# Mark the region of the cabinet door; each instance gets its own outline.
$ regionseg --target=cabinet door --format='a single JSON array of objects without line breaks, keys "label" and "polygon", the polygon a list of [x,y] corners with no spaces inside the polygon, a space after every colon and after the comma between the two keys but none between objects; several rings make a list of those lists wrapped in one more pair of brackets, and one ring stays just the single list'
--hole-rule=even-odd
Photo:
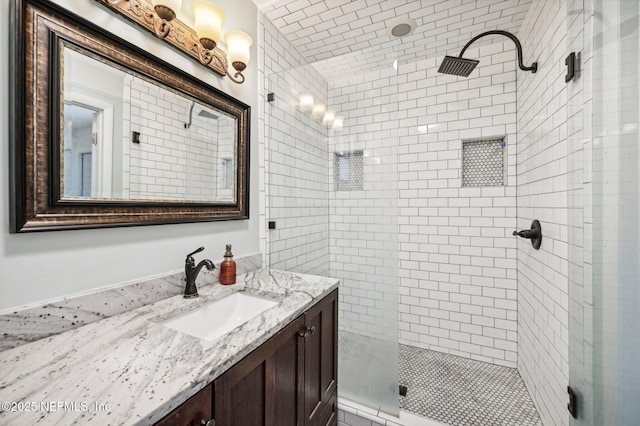
[{"label": "cabinet door", "polygon": [[203,389],[157,423],[156,426],[200,426],[203,419],[206,422],[212,418],[212,385],[210,384]]},{"label": "cabinet door", "polygon": [[305,425],[318,425],[335,424],[335,395],[337,384],[337,318],[338,312],[337,289],[308,310],[305,316],[305,324],[307,332],[305,339],[304,403]]},{"label": "cabinet door", "polygon": [[217,426],[291,426],[303,424],[303,409],[299,396],[303,385],[304,339],[298,335],[304,328],[304,317],[299,317],[217,379],[214,383],[214,414]]}]

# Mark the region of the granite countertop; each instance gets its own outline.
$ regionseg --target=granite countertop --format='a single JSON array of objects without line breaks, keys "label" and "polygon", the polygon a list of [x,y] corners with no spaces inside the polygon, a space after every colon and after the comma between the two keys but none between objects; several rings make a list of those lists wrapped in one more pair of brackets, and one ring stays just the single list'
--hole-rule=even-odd
[{"label": "granite countertop", "polygon": [[[85,424],[108,425],[151,424],[159,420],[196,393],[338,286],[338,279],[265,269],[261,269],[238,276],[236,285],[224,286],[218,284],[203,286],[198,289],[201,297],[192,299],[175,296],[59,334],[17,347],[0,353],[0,424]],[[278,299],[279,303],[233,331],[213,341],[206,341],[163,326],[159,322],[196,308],[205,303],[222,298],[239,290]]]}]

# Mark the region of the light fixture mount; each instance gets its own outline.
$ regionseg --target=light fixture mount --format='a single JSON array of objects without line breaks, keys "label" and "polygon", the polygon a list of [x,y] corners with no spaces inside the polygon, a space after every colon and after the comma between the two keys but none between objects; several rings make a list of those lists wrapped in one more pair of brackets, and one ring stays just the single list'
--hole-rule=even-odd
[{"label": "light fixture mount", "polygon": [[217,44],[215,41],[209,38],[200,38],[199,40],[200,42],[206,50],[213,50],[216,48]]},{"label": "light fixture mount", "polygon": [[199,38],[195,30],[176,18],[176,13],[170,8],[163,5],[153,5],[150,0],[94,0],[98,3],[106,7],[119,15],[136,24],[170,45],[174,48],[221,76],[226,76],[231,80],[239,84],[244,82],[245,78],[242,72],[246,67],[246,63],[238,62],[232,62],[233,70],[229,70],[229,62],[225,53],[217,45],[216,41],[209,38]]},{"label": "light fixture mount", "polygon": [[162,19],[167,21],[171,21],[175,19],[176,15],[174,11],[170,8],[162,5],[154,5],[154,10],[158,16]]}]

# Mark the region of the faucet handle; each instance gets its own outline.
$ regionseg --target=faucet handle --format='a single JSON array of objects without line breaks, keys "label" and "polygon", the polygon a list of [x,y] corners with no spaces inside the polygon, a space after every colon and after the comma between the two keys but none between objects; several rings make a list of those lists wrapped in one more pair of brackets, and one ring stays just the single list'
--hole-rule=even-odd
[{"label": "faucet handle", "polygon": [[204,249],[203,245],[202,247],[200,247],[191,253],[187,255],[187,259],[189,257],[191,257],[195,254],[203,251]]}]

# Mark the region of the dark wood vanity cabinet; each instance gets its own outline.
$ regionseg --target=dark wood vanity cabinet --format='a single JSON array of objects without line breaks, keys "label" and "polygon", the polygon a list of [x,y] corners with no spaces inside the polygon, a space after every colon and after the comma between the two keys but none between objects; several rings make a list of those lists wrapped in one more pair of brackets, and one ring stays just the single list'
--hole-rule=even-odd
[{"label": "dark wood vanity cabinet", "polygon": [[155,426],[201,426],[203,419],[205,423],[212,418],[212,391],[213,385],[209,384],[203,389],[169,414],[159,421]]},{"label": "dark wood vanity cabinet", "polygon": [[[328,295],[231,368],[216,380],[158,423],[164,425],[199,425],[202,420],[215,418],[215,426],[294,426],[337,425],[337,416],[337,289]],[[213,406],[212,416],[204,416],[206,407],[195,413],[198,418],[188,419],[188,414],[180,415],[179,411],[185,409],[194,410],[193,405],[189,405],[195,398],[200,398],[199,404]],[[208,392],[208,396],[201,396],[202,392]],[[163,423],[170,418],[174,421]]]},{"label": "dark wood vanity cabinet", "polygon": [[303,367],[304,343],[299,334],[304,328],[304,315],[295,320],[221,376],[214,381],[214,411],[217,426],[230,425],[282,425],[282,426],[303,424],[300,410],[299,397],[303,384],[303,378],[301,374]]}]

